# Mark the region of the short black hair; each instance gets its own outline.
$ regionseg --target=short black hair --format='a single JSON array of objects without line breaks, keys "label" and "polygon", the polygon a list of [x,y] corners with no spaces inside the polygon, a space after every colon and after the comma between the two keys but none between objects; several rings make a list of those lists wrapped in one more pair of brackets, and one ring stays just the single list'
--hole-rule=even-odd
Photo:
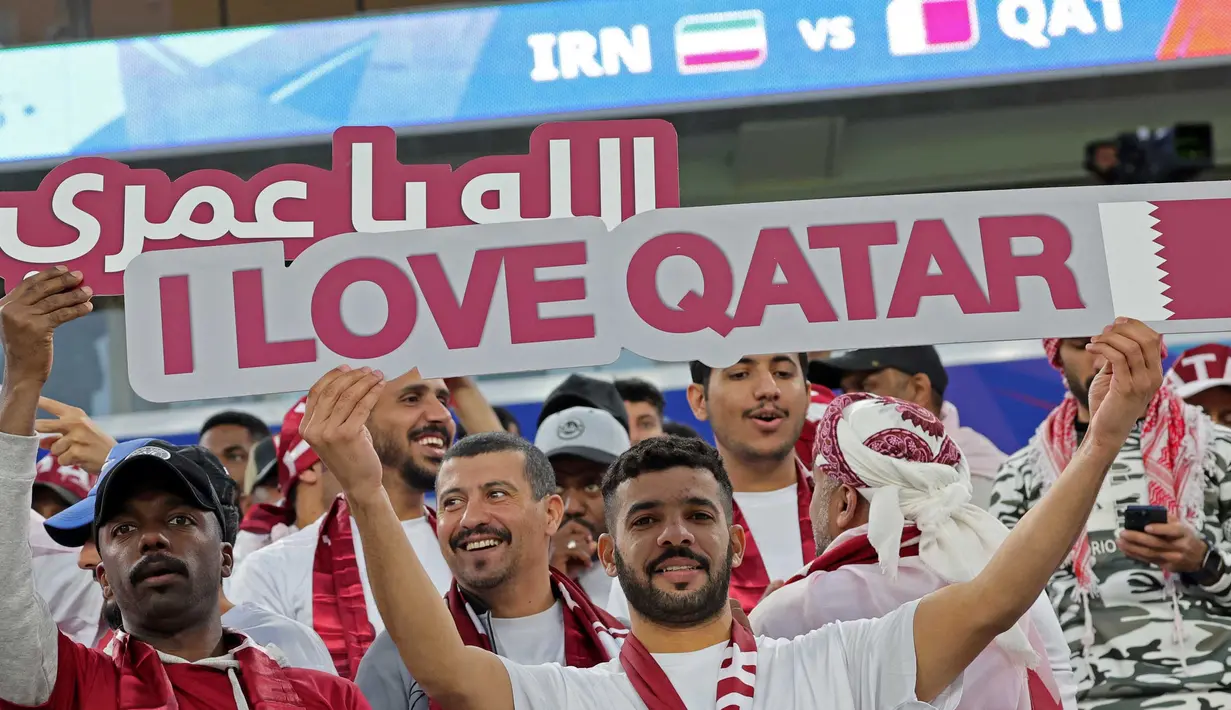
[{"label": "short black hair", "polygon": [[[712,372],[712,368],[699,361],[693,360],[689,364],[691,378],[693,383],[701,386],[707,389]],[[808,376],[809,360],[807,352],[796,353],[802,376],[807,382]]]},{"label": "short black hair", "polygon": [[660,417],[663,415],[665,407],[665,398],[661,391],[653,384],[643,379],[637,378],[616,379],[614,385],[625,402],[648,403],[656,409]]},{"label": "short black hair", "polygon": [[722,507],[729,523],[733,518],[733,487],[720,453],[703,440],[676,436],[658,436],[645,439],[624,452],[608,469],[603,478],[601,486],[608,530],[617,530],[616,514],[618,509],[615,499],[617,490],[621,484],[643,474],[660,472],[676,467],[682,467],[706,470],[712,474],[719,485]]},{"label": "short black hair", "polygon": [[210,466],[204,467],[211,485],[221,504],[222,541],[234,545],[236,541],[241,517],[241,512],[239,506],[239,490],[237,482],[225,473],[226,469],[219,462],[217,467]]},{"label": "short black hair", "polygon": [[688,425],[679,422],[669,421],[663,423],[663,430],[665,434],[687,438],[702,439],[701,435],[694,429]]},{"label": "short black hair", "polygon": [[500,406],[493,406],[492,409],[496,415],[501,425],[507,433],[510,424],[516,425],[520,432],[520,424],[516,418],[507,408]]},{"label": "short black hair", "polygon": [[501,432],[484,432],[470,435],[454,444],[447,452],[443,460],[447,461],[458,458],[470,458],[486,454],[506,452],[520,452],[525,460],[524,473],[530,484],[535,499],[540,500],[556,491],[557,484],[554,471],[546,455],[525,438],[502,430]]},{"label": "short black hair", "polygon": [[233,425],[242,427],[250,433],[254,442],[269,438],[272,434],[267,424],[257,417],[249,413],[233,410],[226,410],[215,414],[209,417],[202,426],[199,433],[199,437],[203,437],[208,431],[219,426],[228,425]]}]

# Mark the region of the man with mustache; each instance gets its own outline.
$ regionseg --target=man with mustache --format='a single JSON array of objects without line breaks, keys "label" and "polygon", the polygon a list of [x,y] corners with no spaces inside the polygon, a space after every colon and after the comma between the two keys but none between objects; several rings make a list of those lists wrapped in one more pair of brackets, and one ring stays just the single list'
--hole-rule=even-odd
[{"label": "man with mustache", "polygon": [[[832,622],[881,617],[950,583],[968,581],[982,569],[1007,532],[999,522],[973,503],[970,465],[951,434],[935,414],[915,403],[863,393],[843,395],[830,404],[821,420],[814,460],[815,491],[810,511],[820,556],[756,608],[750,616],[753,632],[773,638],[790,639]],[[1041,596],[1015,630],[1003,635],[971,664],[965,678],[960,710],[1076,710],[1075,685],[1065,637],[1047,599]],[[1026,670],[1025,664],[1034,661],[1037,670]]]},{"label": "man with mustache", "polygon": [[[797,446],[806,425],[813,394],[806,377],[808,361],[805,353],[780,353],[745,357],[729,368],[714,370],[696,360],[690,364],[693,382],[686,392],[695,417],[710,422],[734,490],[734,523],[743,526],[749,540],[743,564],[732,573],[730,594],[747,612],[815,556],[813,534],[808,513],[813,483],[810,472],[797,455]],[[615,585],[607,610],[621,618],[627,618],[627,606],[620,585]]]},{"label": "man with mustache", "polygon": [[218,588],[231,569],[231,546],[224,540],[223,508],[207,478],[205,467],[221,465],[204,449],[148,442],[105,464],[95,506],[94,536],[102,562],[96,573],[105,595],[115,600],[124,624],[111,655],[75,643],[59,631],[34,589],[24,509],[29,508],[38,440],[34,427],[39,395],[51,372],[53,329],[92,311],[90,288],[82,286],[82,274],[58,267],[30,276],[0,299],[0,338],[5,360],[3,391],[0,395],[0,569],[0,708],[41,707],[53,710],[158,708],[259,710],[276,707],[310,710],[363,710],[369,707],[353,684],[322,672],[282,667],[277,659],[243,635],[222,627]]},{"label": "man with mustache", "polygon": [[[618,655],[618,643],[627,633],[616,620],[597,607],[567,575],[548,566],[548,546],[564,515],[552,467],[545,454],[517,435],[500,432],[473,435],[458,441],[447,454],[437,479],[438,533],[441,549],[455,579],[445,598],[458,631],[466,642],[525,664],[554,663],[590,668]],[[388,633],[382,631],[364,658],[355,681],[375,710],[429,710],[429,700],[410,675]]]},{"label": "man with mustache", "polygon": [[[252,602],[312,627],[324,641],[341,676],[353,679],[363,655],[384,625],[369,588],[364,565],[364,549],[350,516],[346,498],[337,495],[324,515],[297,532],[247,556],[228,592],[238,602]],[[443,594],[452,578],[435,538],[435,513],[424,505],[424,494],[433,489],[437,472],[456,431],[449,405],[452,398],[462,420],[470,432],[502,430],[498,419],[477,388],[467,377],[450,380],[422,379],[415,370],[390,381],[367,424],[382,465],[384,485],[396,507],[403,534],[424,561],[439,592]],[[300,439],[305,450],[311,447]]]},{"label": "man with mustache", "polygon": [[[315,670],[336,675],[328,650],[314,631],[302,624],[250,603],[237,605],[229,600],[220,584],[219,605],[223,627],[241,632],[258,644],[269,649],[276,648],[290,666]],[[77,567],[93,575],[101,562],[93,537],[96,502],[102,483],[101,479],[83,500],[43,523],[46,533],[58,544],[71,548],[79,548]],[[202,456],[202,468],[221,505],[223,541],[233,547],[239,523],[238,484],[211,454]],[[104,650],[114,647],[114,632],[122,629],[122,621],[114,597],[103,601],[102,616],[109,630],[93,647]],[[143,446],[169,447],[165,442],[147,438],[124,442],[114,447],[108,456],[108,460],[119,460]]]},{"label": "man with mustache", "polygon": [[730,570],[741,563],[746,548],[743,527],[733,524],[733,491],[720,456],[703,442],[675,437],[653,437],[631,448],[612,466],[603,484],[610,533],[600,539],[600,555],[608,573],[618,575],[633,610],[632,628],[616,660],[590,669],[551,664],[524,666],[463,642],[448,611],[434,603],[435,590],[411,548],[399,534],[396,514],[380,484],[380,464],[363,425],[384,387],[379,371],[337,369],[327,374],[310,390],[305,435],[342,483],[361,531],[371,540],[367,561],[377,599],[405,664],[427,693],[449,710],[635,710],[639,709],[704,710],[710,708],[868,710],[957,706],[963,670],[999,635],[1010,630],[1032,606],[1086,520],[1105,475],[1137,418],[1162,382],[1159,336],[1140,322],[1120,319],[1091,341],[1090,349],[1108,362],[1095,382],[1094,413],[1086,440],[1052,490],[1006,539],[982,571],[969,581],[948,585],[881,618],[833,624],[790,640],[757,638],[733,620],[727,597]]},{"label": "man with mustache", "polygon": [[[1124,710],[1163,706],[1180,710],[1231,708],[1231,692],[1225,682],[1231,667],[1231,573],[1226,561],[1231,548],[1226,535],[1231,519],[1231,430],[1215,424],[1200,408],[1185,403],[1169,385],[1135,412],[1136,423],[1119,452],[1087,523],[1073,542],[1070,560],[1054,574],[1047,591],[1068,638],[1077,677],[1079,707]],[[1067,464],[1078,456],[1093,427],[1091,387],[1098,365],[1085,337],[1043,341],[1050,364],[1061,372],[1069,394],[1046,418],[1026,447],[1009,457],[994,483],[990,512],[1011,528],[1045,497],[1046,491],[1057,487]],[[1167,522],[1146,525],[1144,531],[1125,529],[1127,506],[1161,506]]]},{"label": "man with mustache", "polygon": [[621,423],[608,410],[585,406],[575,406],[552,414],[542,420],[536,433],[535,446],[547,456],[554,471],[558,494],[564,501],[563,521],[552,541],[552,566],[575,580],[597,604],[607,609],[616,587],[597,561],[597,540],[606,530],[601,492],[601,480],[606,468],[630,447],[629,436]]}]

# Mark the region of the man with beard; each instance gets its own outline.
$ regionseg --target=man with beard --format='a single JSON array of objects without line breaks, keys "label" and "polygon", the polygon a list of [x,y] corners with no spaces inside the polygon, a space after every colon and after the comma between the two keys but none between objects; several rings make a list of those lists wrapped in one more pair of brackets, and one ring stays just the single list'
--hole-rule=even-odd
[{"label": "man with beard", "polygon": [[[545,454],[514,433],[483,433],[462,439],[449,450],[437,479],[438,520],[437,529],[441,549],[455,578],[445,600],[464,641],[524,664],[555,663],[587,668],[607,661],[618,655],[618,643],[627,633],[617,621],[598,608],[567,575],[548,567],[548,545],[564,514],[552,467]],[[381,632],[364,658],[355,681],[375,710],[429,710],[429,700],[409,674],[388,632]]]},{"label": "man with beard", "polygon": [[[224,628],[236,630],[272,652],[281,654],[288,666],[310,669],[336,675],[330,655],[317,634],[304,625],[251,603],[237,604],[230,601],[223,589],[219,595],[219,607]],[[101,561],[93,536],[96,502],[102,483],[101,479],[83,500],[44,523],[45,532],[57,543],[70,548],[79,548],[77,567],[94,575]],[[203,470],[220,503],[223,541],[233,547],[239,523],[238,485],[217,460],[203,454]],[[114,632],[122,629],[122,621],[114,597],[103,600],[102,615],[108,632],[92,647],[108,651],[114,647]],[[146,438],[123,442],[112,449],[107,459],[121,460],[142,446],[170,446],[164,442]],[[101,596],[96,587],[94,593]]]},{"label": "man with beard", "polygon": [[1158,335],[1137,321],[1119,320],[1091,342],[1091,350],[1108,361],[1096,382],[1095,412],[1086,440],[1052,490],[1007,538],[982,572],[970,581],[948,585],[879,619],[832,624],[791,640],[758,639],[734,621],[726,593],[731,569],[741,563],[746,548],[743,528],[733,523],[733,490],[720,456],[703,442],[675,437],[653,437],[631,448],[611,468],[603,484],[610,533],[600,539],[600,555],[608,573],[618,575],[633,608],[632,628],[616,660],[590,669],[549,664],[524,666],[464,643],[448,610],[436,604],[434,587],[410,545],[399,534],[396,512],[380,483],[380,464],[364,425],[385,384],[379,372],[333,370],[310,390],[305,435],[343,485],[361,531],[371,543],[367,560],[375,594],[405,664],[427,693],[449,710],[635,710],[639,708],[785,710],[822,707],[832,710],[938,707],[952,709],[960,696],[962,671],[999,635],[1008,631],[1030,609],[1084,524],[1109,466],[1162,380]]},{"label": "man with beard", "polygon": [[[1231,550],[1225,531],[1231,522],[1231,430],[1215,424],[1200,408],[1185,404],[1172,387],[1165,387],[1135,413],[1137,421],[1116,458],[1087,523],[1074,543],[1069,561],[1054,574],[1047,591],[1069,640],[1078,684],[1079,707],[1131,710],[1147,707],[1211,710],[1231,708],[1231,694],[1225,681],[1231,668],[1231,576],[1224,558]],[[1062,373],[1069,394],[1047,417],[1026,447],[1008,458],[995,480],[990,511],[1009,527],[1016,525],[1062,479],[1061,473],[1091,435],[1091,387],[1098,365],[1086,338],[1049,339],[1043,342],[1050,364]],[[1128,506],[1159,506],[1167,522],[1126,530]]]},{"label": "man with beard", "polygon": [[[746,356],[731,367],[715,371],[697,360],[689,364],[693,382],[687,392],[694,416],[710,422],[734,489],[734,520],[748,535],[743,564],[732,574],[730,594],[748,613],[763,598],[815,556],[813,536],[808,510],[812,495],[813,478],[796,453],[811,405],[812,391],[807,380],[808,363],[806,353]],[[619,618],[628,618],[628,605],[619,584],[613,586],[612,597],[606,608]]]},{"label": "man with beard", "polygon": [[[228,593],[238,602],[252,602],[312,627],[326,643],[340,676],[352,679],[363,656],[379,631],[384,627],[367,582],[363,546],[352,522],[346,498],[338,495],[324,515],[301,530],[249,555],[239,570]],[[472,432],[500,430],[499,421],[470,379],[423,379],[416,370],[390,381],[367,424],[383,468],[383,483],[398,512],[403,534],[421,555],[440,594],[447,590],[451,576],[435,538],[435,513],[424,505],[424,494],[433,489],[437,471],[456,430],[449,404],[452,397],[462,420]]]},{"label": "man with beard", "polygon": [[0,569],[0,708],[41,707],[53,710],[157,708],[259,710],[276,706],[308,710],[363,710],[369,706],[352,684],[325,673],[282,667],[276,659],[243,635],[223,628],[219,611],[219,587],[231,570],[231,546],[224,541],[223,508],[207,478],[205,467],[221,465],[200,447],[175,447],[152,440],[105,464],[94,511],[94,537],[102,561],[97,574],[105,596],[115,599],[124,626],[110,655],[76,644],[58,630],[33,585],[24,509],[29,508],[38,440],[34,427],[39,395],[51,372],[53,329],[91,312],[91,289],[82,286],[82,274],[58,267],[30,276],[0,299],[0,338],[5,360],[3,391],[0,400]]},{"label": "man with beard", "polygon": [[[971,473],[965,456],[937,416],[917,404],[866,394],[847,394],[829,404],[818,431],[819,441],[813,460],[816,485],[810,513],[820,556],[756,608],[750,616],[753,632],[773,638],[790,639],[832,622],[881,617],[948,584],[968,581],[982,569],[1007,532],[997,520],[972,503]],[[1075,685],[1064,635],[1047,599],[1041,596],[1015,630],[1003,635],[971,664],[965,676],[960,710],[1076,710]],[[1025,663],[1046,659],[1028,671]]]}]

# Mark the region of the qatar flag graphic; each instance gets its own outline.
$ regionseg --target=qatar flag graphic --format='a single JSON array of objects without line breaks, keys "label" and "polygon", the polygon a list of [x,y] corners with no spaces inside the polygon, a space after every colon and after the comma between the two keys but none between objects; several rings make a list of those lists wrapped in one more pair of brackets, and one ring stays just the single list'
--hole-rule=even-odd
[{"label": "qatar flag graphic", "polygon": [[1224,289],[1211,288],[1211,284],[1227,279],[1231,258],[1231,199],[1196,199],[1146,202],[1105,203],[1100,205],[1100,217],[1113,301],[1117,314],[1131,315],[1145,321],[1181,321],[1231,318],[1231,298]]}]

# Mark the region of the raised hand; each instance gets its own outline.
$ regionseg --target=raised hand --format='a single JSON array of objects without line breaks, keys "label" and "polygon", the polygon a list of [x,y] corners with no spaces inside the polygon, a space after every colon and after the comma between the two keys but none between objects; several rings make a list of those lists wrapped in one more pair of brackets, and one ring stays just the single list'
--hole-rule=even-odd
[{"label": "raised hand", "polygon": [[1091,422],[1087,436],[1096,435],[1107,441],[1122,442],[1145,412],[1147,407],[1163,381],[1161,349],[1161,336],[1140,321],[1120,317],[1099,335],[1093,337],[1086,348],[1105,362],[1091,384],[1089,394]]},{"label": "raised hand", "polygon": [[39,408],[54,415],[55,419],[38,419],[35,423],[35,430],[40,436],[40,447],[47,449],[56,456],[62,465],[77,466],[96,476],[100,473],[110,451],[118,443],[97,425],[83,410],[44,396],[37,401]]},{"label": "raised hand", "polygon": [[82,273],[60,266],[40,272],[27,278],[0,299],[0,340],[4,349],[6,386],[19,382],[41,385],[46,383],[51,371],[53,357],[52,334],[56,327],[85,315],[92,311],[92,289],[82,285]]},{"label": "raised hand", "polygon": [[309,391],[301,434],[338,480],[349,499],[382,493],[382,465],[375,451],[366,423],[385,385],[384,374],[367,367],[355,370],[343,365],[324,375]]}]

